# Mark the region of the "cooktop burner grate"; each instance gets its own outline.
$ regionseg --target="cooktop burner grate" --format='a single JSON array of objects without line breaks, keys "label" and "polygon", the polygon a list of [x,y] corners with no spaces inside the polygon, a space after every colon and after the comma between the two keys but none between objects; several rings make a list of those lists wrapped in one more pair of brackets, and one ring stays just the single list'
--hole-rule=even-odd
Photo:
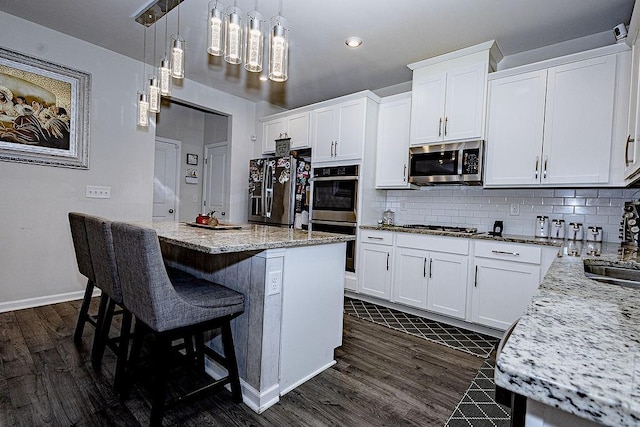
[{"label": "cooktop burner grate", "polygon": [[402,228],[417,229],[421,229],[437,231],[455,232],[459,233],[470,234],[478,234],[477,228],[473,227],[464,227],[448,226],[440,225],[418,224],[408,224],[402,226]]}]

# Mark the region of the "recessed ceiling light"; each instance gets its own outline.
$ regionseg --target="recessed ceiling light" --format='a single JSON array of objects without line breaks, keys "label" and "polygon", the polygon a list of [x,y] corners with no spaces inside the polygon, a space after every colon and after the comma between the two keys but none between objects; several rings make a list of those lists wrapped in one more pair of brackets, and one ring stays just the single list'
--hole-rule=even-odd
[{"label": "recessed ceiling light", "polygon": [[345,40],[345,44],[349,47],[352,48],[356,48],[362,45],[363,41],[358,37],[350,37]]}]

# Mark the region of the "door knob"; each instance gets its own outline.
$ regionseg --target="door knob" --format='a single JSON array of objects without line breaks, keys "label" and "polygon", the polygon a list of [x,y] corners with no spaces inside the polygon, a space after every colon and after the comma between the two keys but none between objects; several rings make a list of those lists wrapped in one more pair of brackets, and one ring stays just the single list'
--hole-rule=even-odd
[{"label": "door knob", "polygon": [[221,212],[221,215],[224,216],[226,215],[226,212],[222,211],[224,212]]},{"label": "door knob", "polygon": [[170,213],[174,213],[174,210],[173,209],[169,209],[168,213],[169,212]]}]

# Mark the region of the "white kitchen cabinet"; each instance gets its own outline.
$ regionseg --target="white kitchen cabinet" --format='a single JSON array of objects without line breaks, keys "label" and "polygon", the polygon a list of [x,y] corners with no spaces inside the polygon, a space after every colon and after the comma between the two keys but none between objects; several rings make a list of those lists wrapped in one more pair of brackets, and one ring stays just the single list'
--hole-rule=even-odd
[{"label": "white kitchen cabinet", "polygon": [[472,303],[471,314],[473,322],[498,329],[504,330],[520,317],[536,291],[544,274],[551,262],[553,254],[557,252],[557,248],[548,248],[544,254],[541,246],[501,242],[479,241],[475,243],[474,258],[474,280],[471,299]]},{"label": "white kitchen cabinet", "polygon": [[359,258],[357,270],[359,272],[358,287],[358,292],[386,300],[390,300],[391,292],[391,271],[393,251],[393,233],[389,232],[373,230],[363,230],[360,235],[358,257]]},{"label": "white kitchen cabinet", "polygon": [[339,160],[357,160],[362,158],[365,136],[366,114],[366,98],[358,99],[316,109],[311,112],[311,124],[312,162],[321,162]]},{"label": "white kitchen cabinet", "polygon": [[468,265],[468,252],[469,244],[467,239],[400,233],[396,236],[396,245],[394,255],[394,271],[392,284],[393,292],[393,301],[402,304],[461,319],[465,319]]},{"label": "white kitchen cabinet", "polygon": [[632,49],[632,60],[630,96],[629,104],[628,133],[625,145],[624,156],[625,165],[624,172],[624,177],[628,184],[632,183],[637,179],[640,174],[640,151],[639,149],[640,125],[640,41],[636,36]]},{"label": "white kitchen cabinet", "polygon": [[275,153],[275,140],[288,137],[291,138],[291,149],[307,148],[311,146],[309,136],[309,132],[310,112],[306,111],[278,117],[263,122],[263,130],[262,153]]},{"label": "white kitchen cabinet", "polygon": [[489,84],[489,102],[486,164],[484,186],[566,185],[595,185],[608,184],[613,131],[617,57],[613,54],[571,62],[541,70],[491,80]]},{"label": "white kitchen cabinet", "polygon": [[483,139],[484,131],[487,78],[488,71],[492,70],[502,57],[496,43],[492,41],[408,65],[413,70],[410,136],[410,145],[419,145],[437,143],[445,141]]},{"label": "white kitchen cabinet", "polygon": [[411,94],[407,93],[384,98],[379,106],[378,121],[378,131],[376,165],[376,189],[404,189],[409,188],[408,175],[409,139],[411,104]]}]

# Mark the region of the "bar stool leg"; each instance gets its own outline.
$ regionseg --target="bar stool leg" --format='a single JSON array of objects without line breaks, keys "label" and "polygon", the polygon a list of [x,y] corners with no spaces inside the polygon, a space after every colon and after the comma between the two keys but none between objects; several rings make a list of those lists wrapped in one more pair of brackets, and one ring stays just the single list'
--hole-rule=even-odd
[{"label": "bar stool leg", "polygon": [[78,317],[76,328],[74,334],[74,341],[77,345],[81,343],[85,323],[87,322],[89,317],[88,313],[94,288],[94,283],[88,279],[82,303]]},{"label": "bar stool leg", "polygon": [[230,383],[232,398],[234,402],[238,403],[242,402],[242,393],[239,378],[237,363],[230,324],[230,320],[227,320],[222,326],[222,336],[224,355],[227,363],[227,367]]},{"label": "bar stool leg", "polygon": [[100,310],[98,316],[98,323],[94,337],[92,352],[92,364],[95,370],[100,370],[105,348],[109,339],[109,333],[114,311],[115,311],[116,303],[104,293],[102,294],[100,304]]},{"label": "bar stool leg", "polygon": [[120,394],[122,399],[128,399],[132,385],[132,377],[138,364],[142,347],[144,336],[147,332],[147,330],[141,321],[140,323],[137,318],[135,322],[133,341],[129,359],[125,364],[126,368],[123,367],[123,374],[121,378],[122,389]]},{"label": "bar stool leg", "polygon": [[128,357],[129,342],[131,335],[132,314],[128,310],[124,309],[120,337],[118,347],[118,351],[116,369],[114,383],[114,388],[119,394],[122,390],[125,372],[125,369]]},{"label": "bar stool leg", "polygon": [[155,344],[153,348],[154,383],[152,393],[152,404],[150,422],[150,426],[161,426],[164,413],[165,399],[167,383],[168,363],[167,363],[170,356],[171,346],[171,340],[166,337],[161,335],[157,335]]}]

